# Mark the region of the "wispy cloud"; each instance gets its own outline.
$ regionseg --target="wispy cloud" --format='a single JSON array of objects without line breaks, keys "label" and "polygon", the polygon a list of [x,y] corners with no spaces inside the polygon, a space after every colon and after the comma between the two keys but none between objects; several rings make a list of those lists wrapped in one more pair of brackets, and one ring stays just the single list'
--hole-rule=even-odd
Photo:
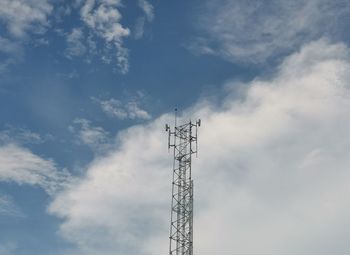
[{"label": "wispy cloud", "polygon": [[[196,230],[195,239],[197,252],[204,255],[215,254],[268,254],[273,255],[346,254],[350,253],[349,237],[343,227],[350,224],[349,218],[350,206],[348,196],[350,189],[349,157],[350,141],[349,131],[350,99],[350,51],[344,44],[333,44],[321,40],[309,44],[283,61],[277,73],[267,80],[258,78],[245,85],[246,91],[244,96],[238,100],[235,92],[236,82],[228,83],[225,87],[226,97],[219,106],[205,99],[189,109],[179,119],[179,123],[189,117],[201,117],[203,124],[200,130],[200,159],[193,161],[193,174],[196,184]],[[166,135],[161,139],[160,132],[172,116],[164,115],[154,121],[125,130],[118,135],[118,148],[104,156],[98,156],[88,168],[86,176],[75,186],[58,195],[50,207],[50,212],[64,219],[59,232],[66,238],[76,243],[78,250],[76,254],[162,254],[167,253],[171,172],[171,156],[166,153]]]},{"label": "wispy cloud", "polygon": [[240,0],[236,1],[217,0],[211,1],[204,1],[203,7],[196,21],[196,26],[200,34],[189,47],[195,53],[217,55],[233,62],[261,63],[282,53],[288,53],[299,47],[304,43],[325,36],[337,37],[337,31],[340,31],[344,25],[342,22],[350,13],[350,5],[348,1],[338,0],[322,0],[300,1],[273,0],[268,2],[259,0],[249,1]]},{"label": "wispy cloud", "polygon": [[75,119],[72,126],[69,126],[69,130],[75,134],[77,135],[77,139],[78,143],[89,146],[92,150],[97,151],[103,150],[107,148],[109,143],[108,141],[109,135],[109,133],[102,128],[103,127],[93,126],[89,120],[80,118],[81,119]]},{"label": "wispy cloud", "polygon": [[5,73],[8,69],[8,67],[20,60],[22,59],[23,55],[23,50],[21,44],[18,42],[10,40],[0,35],[0,55],[3,59],[0,63],[0,74]]},{"label": "wispy cloud", "polygon": [[112,98],[112,99],[107,100],[103,101],[100,101],[101,106],[103,111],[109,115],[113,117],[115,117],[119,119],[150,119],[150,116],[148,112],[140,108],[137,102],[135,102],[135,101],[124,104],[120,101]]},{"label": "wispy cloud", "polygon": [[0,130],[0,144],[14,143],[21,144],[40,144],[53,139],[53,136],[49,134],[41,135],[30,130],[25,128],[21,128],[15,127],[9,125],[5,125],[5,128],[2,130]]},{"label": "wispy cloud", "polygon": [[152,22],[154,18],[154,9],[153,5],[148,2],[149,1],[143,0],[139,0],[138,3],[139,6],[145,14],[146,17],[148,22]]},{"label": "wispy cloud", "polygon": [[[1,215],[3,216],[18,217],[22,217],[24,216],[22,212],[20,210],[15,204],[10,196],[6,195],[1,195],[0,193],[0,217]],[[0,254],[2,254],[1,251]]]},{"label": "wispy cloud", "polygon": [[26,40],[30,33],[38,35],[43,33],[49,27],[48,17],[52,11],[53,7],[51,3],[46,0],[31,1],[21,0],[0,0],[0,22],[4,25],[4,29],[1,31],[0,38],[0,56],[3,55],[2,61],[0,63],[0,74],[5,73],[9,67],[22,59],[23,55],[23,41]]},{"label": "wispy cloud", "polygon": [[139,39],[143,37],[145,28],[146,22],[150,23],[153,22],[154,18],[154,7],[148,1],[144,0],[139,0],[138,3],[139,7],[140,7],[144,14],[144,16],[140,17],[136,20],[136,23],[133,31],[135,39]]},{"label": "wispy cloud", "polygon": [[123,120],[127,119],[138,120],[147,120],[151,118],[151,115],[145,110],[141,108],[142,101],[144,96],[140,91],[136,96],[126,99],[120,100],[112,98],[105,100],[94,98],[92,99],[99,104],[100,104],[101,108],[105,113],[111,117]]},{"label": "wispy cloud", "polygon": [[21,53],[21,49],[19,44],[15,42],[13,42],[6,38],[0,36],[0,52],[4,54],[15,55],[19,55],[17,54]]},{"label": "wispy cloud", "polygon": [[[63,51],[65,56],[70,59],[77,57],[83,57],[89,64],[93,58],[98,58],[105,63],[110,64],[114,64],[114,69],[125,75],[129,70],[129,50],[125,45],[124,40],[130,36],[130,29],[126,26],[122,24],[122,18],[121,9],[126,8],[121,0],[84,0],[74,1],[67,3],[60,1],[55,2],[48,0],[2,0],[0,3],[0,22],[4,25],[4,29],[0,33],[0,54],[7,56],[0,64],[0,72],[3,73],[8,70],[8,67],[18,62],[21,58],[24,51],[23,49],[29,45],[40,46],[49,44],[49,40],[46,32],[50,29],[56,32],[56,35],[65,37],[66,41],[66,49]],[[154,8],[147,0],[140,0],[138,4],[144,15],[138,19],[134,38],[141,38],[144,32],[144,27],[146,22],[151,23],[154,18]],[[78,24],[74,23],[73,29],[69,31],[62,27],[64,21],[63,17],[70,16],[73,20],[77,18],[76,14],[78,14]]]},{"label": "wispy cloud", "polygon": [[122,16],[119,10],[122,6],[120,0],[104,0],[97,2],[93,0],[86,0],[83,4],[80,11],[82,20],[86,25],[92,32],[92,33],[105,41],[105,43],[116,50],[116,55],[117,63],[120,72],[124,74],[128,72],[129,68],[128,54],[128,50],[123,46],[123,39],[129,36],[130,30],[124,26],[120,23]]},{"label": "wispy cloud", "polygon": [[48,24],[48,16],[51,12],[53,8],[52,4],[47,0],[6,0],[0,0],[0,19],[6,26],[8,30],[13,36],[18,37],[25,37],[28,32],[33,33],[41,33],[47,28]]},{"label": "wispy cloud", "polygon": [[34,154],[29,150],[20,146],[12,144],[8,144],[0,146],[0,181],[9,182],[14,182],[20,185],[25,184],[38,186],[44,189],[48,194],[52,195],[68,185],[71,180],[70,175],[67,171],[57,169],[55,164],[52,160],[44,159],[39,156]]},{"label": "wispy cloud", "polygon": [[84,34],[82,30],[83,29],[75,28],[66,36],[67,47],[65,51],[65,55],[66,57],[71,59],[73,57],[80,56],[84,55],[87,50],[86,47],[83,42],[85,38],[84,39]]}]

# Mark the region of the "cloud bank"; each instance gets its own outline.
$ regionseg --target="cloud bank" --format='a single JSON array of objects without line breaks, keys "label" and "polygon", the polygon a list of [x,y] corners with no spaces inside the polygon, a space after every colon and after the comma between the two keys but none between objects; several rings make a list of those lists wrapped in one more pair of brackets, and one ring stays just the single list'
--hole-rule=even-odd
[{"label": "cloud bank", "polygon": [[[319,40],[306,45],[298,52],[286,58],[275,75],[267,80],[256,79],[247,84],[227,83],[224,88],[227,95],[220,106],[203,99],[184,113],[183,121],[189,116],[202,118],[203,124],[200,130],[200,157],[194,161],[195,195],[195,252],[206,255],[217,253],[228,255],[235,253],[245,255],[257,254],[270,255],[348,254],[350,250],[347,229],[349,223],[350,201],[347,196],[350,188],[349,158],[350,138],[348,131],[350,127],[350,50],[343,44],[333,44],[325,40]],[[49,211],[64,220],[59,231],[66,239],[76,244],[75,254],[166,254],[168,245],[169,213],[170,208],[171,156],[166,154],[166,136],[162,137],[163,125],[173,118],[169,115],[165,115],[147,124],[135,126],[120,133],[117,138],[117,149],[91,163],[84,177],[78,183],[59,194],[51,205]],[[238,85],[247,88],[242,99],[237,99],[236,90]]]}]

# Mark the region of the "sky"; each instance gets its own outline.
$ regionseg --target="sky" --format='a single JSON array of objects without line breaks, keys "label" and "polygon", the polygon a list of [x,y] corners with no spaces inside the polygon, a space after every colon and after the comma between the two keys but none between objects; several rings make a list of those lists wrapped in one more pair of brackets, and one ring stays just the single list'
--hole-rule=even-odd
[{"label": "sky", "polygon": [[136,0],[0,0],[0,255],[159,255],[168,253],[170,218],[172,158],[167,149],[166,123],[173,124],[174,108],[178,109],[180,123],[201,118],[202,124],[199,130],[199,156],[193,160],[194,196],[194,254],[285,255],[335,254],[346,255],[350,254],[350,156],[350,35],[350,2],[346,0],[251,0],[204,0],[182,1]]}]

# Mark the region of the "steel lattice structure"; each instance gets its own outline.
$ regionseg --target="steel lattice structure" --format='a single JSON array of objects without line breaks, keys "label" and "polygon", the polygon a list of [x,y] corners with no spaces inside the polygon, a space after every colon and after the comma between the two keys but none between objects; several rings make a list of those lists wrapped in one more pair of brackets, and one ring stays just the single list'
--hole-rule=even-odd
[{"label": "steel lattice structure", "polygon": [[176,115],[174,131],[171,131],[169,125],[166,125],[166,130],[169,134],[168,143],[168,149],[173,148],[174,155],[173,168],[172,194],[171,211],[170,237],[169,255],[193,255],[193,194],[194,188],[191,173],[191,163],[192,155],[197,152],[197,130],[201,123],[199,119],[195,124],[190,121],[186,124],[178,125],[176,123]]}]

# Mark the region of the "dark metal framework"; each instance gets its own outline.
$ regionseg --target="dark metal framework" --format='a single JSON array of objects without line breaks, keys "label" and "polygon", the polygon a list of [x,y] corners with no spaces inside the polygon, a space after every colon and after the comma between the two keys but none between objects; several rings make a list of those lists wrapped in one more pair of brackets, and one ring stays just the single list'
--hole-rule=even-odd
[{"label": "dark metal framework", "polygon": [[198,146],[197,141],[197,130],[201,123],[200,119],[193,124],[190,120],[188,123],[181,125],[177,125],[175,115],[175,127],[173,132],[167,124],[166,129],[169,135],[168,138],[168,148],[173,148],[174,155],[173,168],[172,194],[171,211],[170,239],[169,254],[172,255],[193,255],[193,193],[194,189],[191,171],[191,159],[193,154],[197,153]]}]

